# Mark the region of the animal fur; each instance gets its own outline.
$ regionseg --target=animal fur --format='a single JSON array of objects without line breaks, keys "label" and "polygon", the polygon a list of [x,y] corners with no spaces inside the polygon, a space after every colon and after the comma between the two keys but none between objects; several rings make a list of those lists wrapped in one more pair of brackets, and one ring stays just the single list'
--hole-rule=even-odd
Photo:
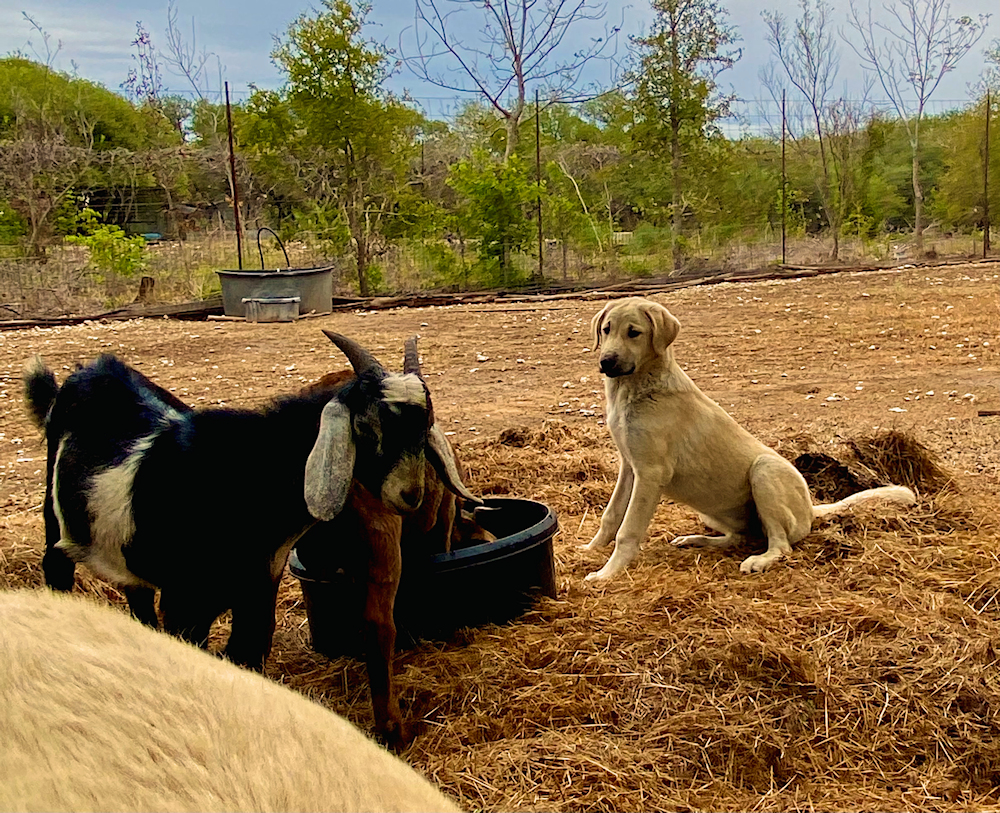
[{"label": "animal fur", "polygon": [[0,593],[0,799],[1,810],[202,811],[262,810],[399,811],[458,811],[454,803],[406,764],[369,740],[348,721],[289,689],[144,626],[117,610],[80,597],[28,590]]},{"label": "animal fur", "polygon": [[744,430],[722,408],[703,393],[677,364],[672,347],[681,323],[662,305],[642,298],[629,298],[610,302],[592,320],[591,329],[594,349],[600,349],[600,368],[605,377],[607,423],[621,457],[618,479],[596,535],[585,548],[594,551],[615,541],[614,553],[601,569],[586,576],[588,581],[610,579],[635,562],[661,496],[692,506],[706,524],[723,536],[692,535],[675,538],[675,545],[727,549],[749,539],[766,538],[767,551],[744,559],[740,568],[743,573],[763,571],[791,551],[791,546],[809,534],[814,517],[838,514],[859,503],[880,499],[910,505],[916,501],[911,489],[893,485],[862,491],[836,503],[814,506],[804,478],[792,464]]}]

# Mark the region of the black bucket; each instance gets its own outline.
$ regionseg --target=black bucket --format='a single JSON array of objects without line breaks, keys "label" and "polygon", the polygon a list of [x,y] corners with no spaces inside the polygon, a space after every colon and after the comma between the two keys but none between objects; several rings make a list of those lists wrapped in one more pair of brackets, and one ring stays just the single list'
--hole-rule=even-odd
[{"label": "black bucket", "polygon": [[[398,645],[407,646],[422,638],[447,638],[458,629],[490,623],[506,623],[527,611],[539,596],[556,597],[553,539],[559,527],[555,513],[544,504],[527,499],[493,498],[485,500],[488,509],[476,515],[480,525],[497,537],[496,541],[473,545],[449,552],[408,559],[405,545],[403,551],[403,571],[394,609]],[[330,561],[328,546],[344,546],[344,540],[324,540],[322,557],[309,558],[306,551],[292,550],[290,570],[301,581],[314,649],[332,657],[361,652],[360,631],[365,589],[365,575],[360,564],[348,560]]]}]

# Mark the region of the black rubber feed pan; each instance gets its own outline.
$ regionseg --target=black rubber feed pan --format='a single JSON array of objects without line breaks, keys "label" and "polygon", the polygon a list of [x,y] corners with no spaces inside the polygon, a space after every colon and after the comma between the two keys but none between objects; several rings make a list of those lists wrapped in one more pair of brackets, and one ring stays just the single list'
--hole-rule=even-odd
[{"label": "black rubber feed pan", "polygon": [[[510,621],[530,608],[539,595],[556,596],[553,541],[559,526],[554,512],[542,503],[525,499],[491,498],[485,501],[488,510],[476,516],[481,526],[497,537],[496,541],[472,545],[445,553],[410,559],[404,546],[402,577],[395,604],[398,646],[409,646],[421,638],[447,638],[459,628]],[[364,597],[364,576],[360,564],[330,559],[329,550],[338,546],[336,541],[327,539],[322,546],[324,555],[310,555],[309,550],[293,549],[289,569],[301,581],[314,649],[330,657],[361,652],[360,632]]]}]

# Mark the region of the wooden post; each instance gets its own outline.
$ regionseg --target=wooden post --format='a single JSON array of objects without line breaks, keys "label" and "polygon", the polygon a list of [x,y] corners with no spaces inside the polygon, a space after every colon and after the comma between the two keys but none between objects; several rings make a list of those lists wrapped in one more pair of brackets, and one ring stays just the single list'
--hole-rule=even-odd
[{"label": "wooden post", "polygon": [[989,199],[989,174],[990,140],[991,98],[990,90],[987,90],[986,97],[984,163],[984,192],[983,257],[986,260],[990,247],[990,222]]},{"label": "wooden post", "polygon": [[540,282],[544,278],[543,263],[543,234],[542,211],[542,203],[540,191],[541,177],[540,150],[540,125],[539,92],[536,87],[535,98],[535,119],[536,141],[536,152],[537,216],[538,238],[538,278]]},{"label": "wooden post", "polygon": [[238,269],[243,270],[242,257],[242,232],[238,188],[235,165],[233,129],[228,81],[225,81],[225,94],[227,121],[231,187],[234,217],[237,238],[238,260]]},{"label": "wooden post", "polygon": [[787,185],[786,162],[786,93],[784,89],[782,92],[781,113],[782,123],[781,146],[781,167],[782,187],[781,200],[782,204],[781,223],[781,262],[784,266],[787,260],[786,251],[786,230],[787,208]]}]

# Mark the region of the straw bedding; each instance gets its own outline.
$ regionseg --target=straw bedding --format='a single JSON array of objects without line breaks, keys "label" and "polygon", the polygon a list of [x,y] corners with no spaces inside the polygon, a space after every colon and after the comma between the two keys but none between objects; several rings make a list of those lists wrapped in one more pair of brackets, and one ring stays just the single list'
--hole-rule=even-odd
[{"label": "straw bedding", "polygon": [[[606,430],[597,426],[549,421],[534,427],[515,427],[459,447],[473,487],[486,494],[523,496],[544,501],[558,511],[562,532],[556,541],[558,599],[545,599],[514,624],[461,631],[447,642],[426,642],[397,656],[402,708],[418,734],[406,758],[471,810],[790,810],[974,810],[1000,807],[1000,560],[997,516],[917,440],[899,431],[823,442],[804,436],[767,439],[802,468],[818,499],[836,499],[860,488],[889,481],[914,486],[920,493],[918,506],[861,508],[841,519],[821,521],[788,561],[757,577],[740,576],[737,565],[747,552],[701,553],[672,549],[670,538],[699,529],[693,513],[681,506],[661,505],[639,564],[610,586],[594,588],[582,580],[601,558],[577,548],[592,535],[615,482],[616,461]],[[350,658],[329,660],[310,651],[301,592],[288,575],[279,597],[278,632],[267,673],[368,728],[372,723],[364,665]],[[41,540],[33,534],[0,550],[0,587],[39,584]],[[82,588],[121,602],[118,592],[81,571]],[[224,621],[213,634],[216,645],[228,630]],[[18,523],[17,507],[8,514],[8,526]]]}]

